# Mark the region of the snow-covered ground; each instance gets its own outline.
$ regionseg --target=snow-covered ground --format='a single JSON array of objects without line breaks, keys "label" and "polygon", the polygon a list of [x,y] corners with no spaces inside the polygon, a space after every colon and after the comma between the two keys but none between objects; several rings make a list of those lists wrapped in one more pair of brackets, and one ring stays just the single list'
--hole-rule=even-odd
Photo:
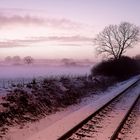
[{"label": "snow-covered ground", "polygon": [[[139,140],[140,138],[140,99],[139,99],[134,109],[131,113],[131,117],[130,115],[128,120],[126,120],[130,123],[122,130],[123,134],[119,134],[119,138],[125,140]],[[139,90],[138,91],[139,93]]]},{"label": "snow-covered ground", "polygon": [[[83,119],[88,115],[92,113],[104,103],[112,98],[116,95],[117,95],[120,90],[124,90],[124,89],[138,78],[139,77],[134,77],[133,79],[120,83],[119,83],[113,87],[112,87],[107,91],[103,93],[97,93],[93,94],[89,97],[83,99],[82,102],[76,105],[69,106],[68,108],[64,109],[63,108],[60,112],[56,112],[56,114],[53,114],[46,117],[37,122],[28,124],[26,125],[21,129],[19,129],[19,126],[17,126],[10,128],[9,132],[5,139],[8,140],[19,140],[20,137],[20,140],[44,140],[48,139],[51,140],[55,140],[57,136],[59,136],[61,135],[73,126]],[[63,125],[66,124],[68,125]]]},{"label": "snow-covered ground", "polygon": [[[96,132],[97,133],[92,133],[91,131],[92,138],[86,138],[86,140],[93,140],[91,139],[98,140],[109,140],[113,134],[116,130],[116,129],[119,125],[125,116],[129,109],[132,105],[139,95],[139,90],[138,92],[139,87],[137,84],[137,86],[125,93],[121,99],[120,97],[119,101],[116,101],[116,104],[113,104],[112,107],[110,106],[111,109],[108,109],[107,113],[103,115],[105,116],[101,119],[95,118],[91,119],[97,122],[94,128],[94,129]],[[94,124],[91,122],[89,122],[89,124]],[[97,116],[99,117],[98,114]]]},{"label": "snow-covered ground", "polygon": [[70,67],[62,66],[45,66],[39,65],[41,66],[27,65],[19,66],[21,65],[17,66],[6,66],[0,67],[0,78],[3,79],[7,79],[24,78],[31,78],[48,76],[52,76],[67,75],[82,75],[89,74],[91,67],[92,66],[68,66]]},{"label": "snow-covered ground", "polygon": [[54,66],[36,65],[16,65],[14,66],[0,66],[0,94],[2,93],[1,91],[4,87],[5,88],[11,87],[12,84],[15,84],[20,83],[21,84],[30,82],[33,78],[43,78],[53,76],[53,77],[58,76],[67,75],[72,76],[70,75],[76,76],[81,75],[85,75],[90,73],[91,66],[68,66],[70,67],[62,66]]}]

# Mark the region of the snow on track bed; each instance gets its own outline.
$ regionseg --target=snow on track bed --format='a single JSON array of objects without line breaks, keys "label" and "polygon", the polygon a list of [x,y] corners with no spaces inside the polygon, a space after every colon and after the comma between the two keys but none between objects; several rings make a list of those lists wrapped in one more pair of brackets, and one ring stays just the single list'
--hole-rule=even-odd
[{"label": "snow on track bed", "polygon": [[[96,115],[78,130],[69,138],[67,139],[70,140],[106,140],[110,140],[111,138],[111,137],[118,126],[118,125],[122,120],[129,109],[138,97],[139,93],[137,89],[139,88],[138,85],[137,85],[120,96],[116,99],[108,106],[103,109]],[[138,92],[135,92],[136,91]]]},{"label": "snow on track bed", "polygon": [[123,127],[118,135],[118,139],[129,140],[139,140],[140,138],[140,99],[139,97],[138,101],[135,106],[131,113],[129,115],[124,125],[123,126]]},{"label": "snow on track bed", "polygon": [[48,139],[51,140],[55,140],[57,139],[72,128],[90,115],[97,110],[107,102],[114,98],[114,96],[117,96],[120,92],[124,91],[124,90],[138,79],[139,79],[139,76],[137,76],[133,78],[129,80],[129,81],[118,88],[112,91],[112,94],[110,91],[110,94],[106,94],[105,96],[101,97],[96,101],[84,107],[62,119],[58,121],[54,124],[41,131],[33,136],[32,136],[27,140],[44,140]]}]

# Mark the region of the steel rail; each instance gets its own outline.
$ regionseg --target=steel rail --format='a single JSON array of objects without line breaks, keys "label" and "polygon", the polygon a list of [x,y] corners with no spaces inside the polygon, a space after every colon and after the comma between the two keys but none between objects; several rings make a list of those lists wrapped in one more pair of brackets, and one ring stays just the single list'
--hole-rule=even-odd
[{"label": "steel rail", "polygon": [[[136,85],[140,80],[139,78],[138,80],[137,80],[121,92],[109,101],[106,103],[92,114],[87,117],[87,118],[83,120],[78,124],[72,128],[67,132],[58,138],[57,140],[65,140],[69,138],[73,134],[80,128],[95,116],[106,107],[111,104],[111,103],[122,95],[127,91]],[[114,140],[113,138],[112,140]]]},{"label": "steel rail", "polygon": [[140,93],[137,98],[135,100],[132,105],[127,112],[120,123],[119,124],[118,126],[111,137],[110,140],[116,140],[118,137],[118,135],[123,127],[129,116],[134,108],[140,97]]}]

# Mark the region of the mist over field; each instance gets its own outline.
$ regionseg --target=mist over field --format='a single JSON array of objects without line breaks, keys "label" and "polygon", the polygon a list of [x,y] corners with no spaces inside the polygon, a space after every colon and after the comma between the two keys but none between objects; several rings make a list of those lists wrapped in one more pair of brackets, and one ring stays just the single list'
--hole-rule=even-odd
[{"label": "mist over field", "polygon": [[78,67],[70,66],[72,67],[60,66],[48,66],[50,67],[44,66],[39,67],[37,66],[28,66],[30,67],[24,66],[11,66],[7,67],[0,67],[0,72],[1,70],[0,77],[1,78],[30,78],[41,77],[46,76],[46,77],[50,76],[67,75],[84,75],[89,73],[90,71],[90,66]]},{"label": "mist over field", "polygon": [[1,61],[0,64],[0,78],[4,79],[25,78],[32,78],[47,77],[54,76],[71,75],[82,75],[89,74],[90,72],[91,67],[93,66],[94,62],[86,60],[81,61],[81,60],[79,61],[67,59],[63,59],[65,60],[34,60],[34,62],[30,64],[23,63],[22,61],[18,62],[9,62]]}]

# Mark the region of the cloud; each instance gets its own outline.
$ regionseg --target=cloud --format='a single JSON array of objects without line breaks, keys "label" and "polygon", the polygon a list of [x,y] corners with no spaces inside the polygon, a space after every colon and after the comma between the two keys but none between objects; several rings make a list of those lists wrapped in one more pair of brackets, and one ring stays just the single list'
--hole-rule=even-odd
[{"label": "cloud", "polygon": [[[66,45],[70,44],[68,45],[74,44],[78,45],[84,42],[85,43],[91,43],[93,39],[93,38],[82,36],[78,36],[78,35],[76,36],[56,36],[40,37],[33,37],[25,39],[20,39],[10,40],[0,41],[0,46],[1,48],[14,47],[28,46],[28,45],[41,42],[51,42],[53,45],[53,43],[62,44],[68,46]],[[73,46],[75,45],[71,45]]]},{"label": "cloud", "polygon": [[23,14],[30,13],[36,13],[34,14],[39,13],[43,13],[46,11],[40,10],[27,9],[19,8],[2,8],[1,6],[0,11],[0,13],[6,14],[10,15],[8,14],[16,14],[17,13],[22,14],[25,13]]},{"label": "cloud", "polygon": [[59,19],[59,18],[46,17],[42,17],[27,15],[6,15],[2,13],[0,13],[0,27],[4,27],[8,25],[9,26],[14,26],[18,24],[25,26],[26,25],[34,25],[43,26],[57,28],[72,29],[76,29],[80,27],[82,25],[79,23],[77,23],[68,19],[64,18]]},{"label": "cloud", "polygon": [[20,24],[30,24],[31,23],[36,24],[40,24],[44,22],[42,19],[34,17],[27,16],[23,16],[23,17],[18,15],[10,16],[10,17],[0,14],[0,25],[6,26],[5,25]]},{"label": "cloud", "polygon": [[83,42],[88,41],[92,41],[93,39],[93,38],[82,36],[76,35],[74,36],[56,36],[42,37],[36,37],[32,38],[35,40],[42,41],[53,41],[68,42],[78,42],[85,41]]},{"label": "cloud", "polygon": [[17,47],[26,46],[20,43],[16,40],[8,40],[6,41],[0,41],[0,48],[6,48]]},{"label": "cloud", "polygon": [[[56,18],[43,16],[40,14],[30,14],[35,11],[30,10],[20,9],[0,9],[0,28],[3,28],[2,32],[5,32],[4,36],[0,37],[5,41],[0,40],[0,46],[1,48],[10,47],[27,46],[34,43],[45,42],[55,43],[65,45],[69,45],[74,46],[74,44],[78,45],[82,42],[91,42],[93,39],[89,37],[88,33],[89,29],[87,29],[88,26],[84,24],[76,22],[66,18]],[[17,39],[5,39],[11,37],[11,35],[16,37]],[[24,27],[23,29],[27,28],[27,32],[21,28],[21,31],[19,27],[19,26]],[[22,35],[23,33],[24,39],[18,39]],[[10,29],[12,29],[10,33],[9,32],[9,26],[11,27]],[[37,30],[38,28],[39,27],[44,27],[40,29],[42,30]],[[36,32],[32,32],[35,29]],[[8,31],[6,32],[3,31]],[[37,36],[35,37],[32,36]],[[31,32],[30,31],[31,28]]]}]

